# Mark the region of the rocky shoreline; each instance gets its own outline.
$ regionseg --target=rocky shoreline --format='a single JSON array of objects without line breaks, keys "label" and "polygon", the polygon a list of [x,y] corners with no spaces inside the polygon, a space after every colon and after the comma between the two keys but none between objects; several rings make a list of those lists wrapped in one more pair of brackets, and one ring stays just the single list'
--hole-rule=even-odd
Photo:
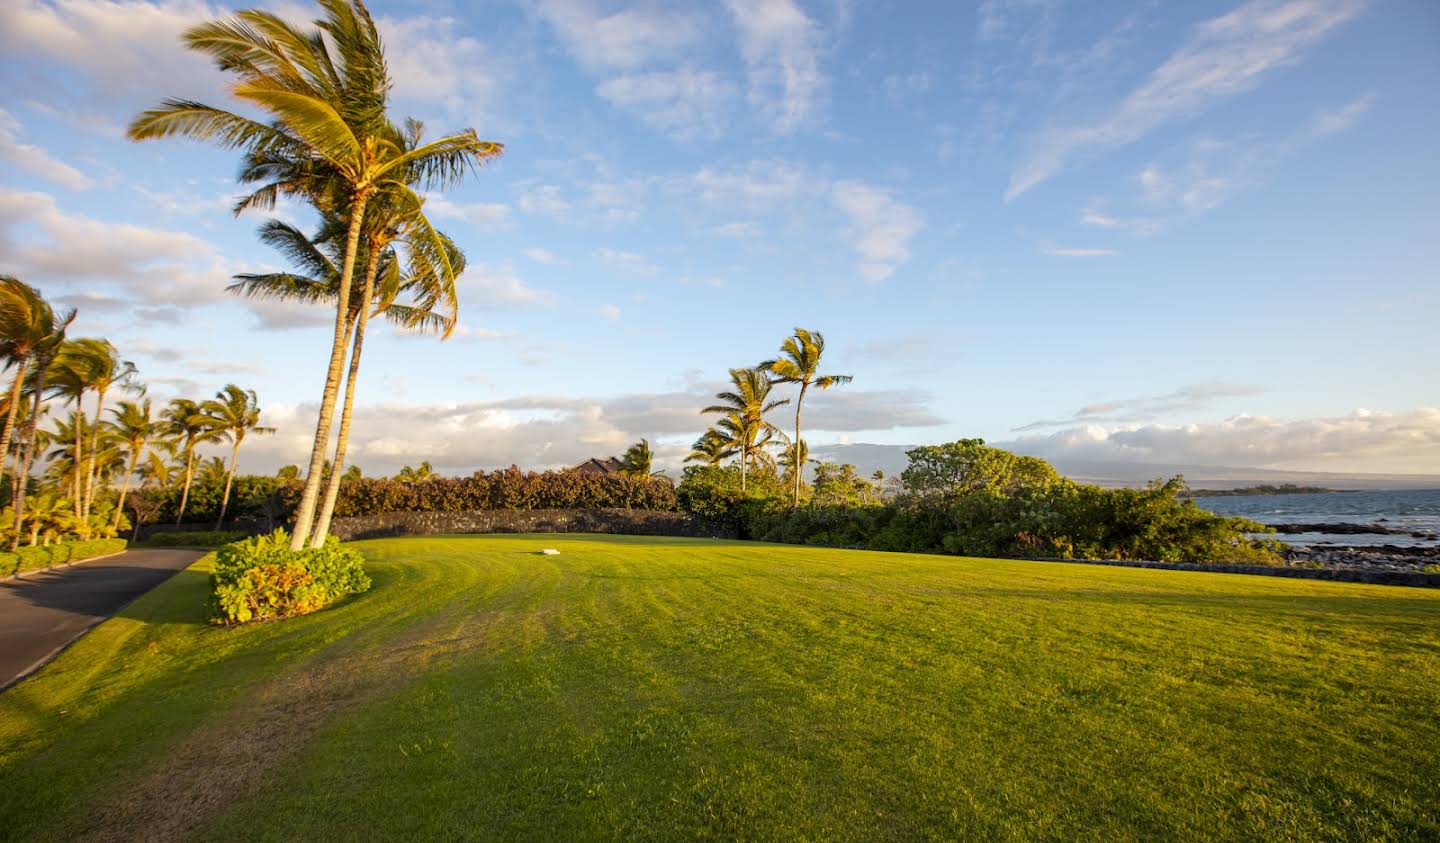
[{"label": "rocky shoreline", "polygon": [[1367,546],[1333,545],[1292,545],[1283,553],[1286,567],[1349,570],[1379,570],[1418,573],[1424,572],[1428,566],[1440,566],[1440,546],[1422,547],[1389,545]]}]

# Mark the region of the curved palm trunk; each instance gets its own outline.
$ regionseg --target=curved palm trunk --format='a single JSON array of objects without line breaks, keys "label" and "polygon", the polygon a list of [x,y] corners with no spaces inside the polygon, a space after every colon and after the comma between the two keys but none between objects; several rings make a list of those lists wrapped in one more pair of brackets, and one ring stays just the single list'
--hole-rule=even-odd
[{"label": "curved palm trunk", "polygon": [[194,446],[192,442],[187,449],[186,462],[182,492],[182,496],[175,524],[178,528],[182,522],[184,513],[188,503],[188,495],[191,488],[193,477]]},{"label": "curved palm trunk", "polygon": [[219,515],[215,528],[216,532],[221,529],[228,506],[228,500],[230,496],[238,459],[238,452],[243,435],[238,433],[232,447],[232,454],[221,503]]},{"label": "curved palm trunk", "polygon": [[[26,425],[26,440],[24,455],[16,472],[16,490],[13,497],[16,531],[10,542],[9,551],[14,552],[19,545],[20,527],[23,521],[25,500],[28,490],[28,480],[34,457],[39,416],[42,399],[42,390],[38,388],[34,391],[31,413]],[[47,361],[44,365],[37,367],[42,374],[49,365]]]},{"label": "curved palm trunk", "polygon": [[791,466],[795,476],[792,504],[792,511],[797,510],[802,486],[803,471],[804,464],[801,460],[801,412],[804,398],[809,386],[808,382],[802,382],[796,404],[795,427],[795,439],[793,444],[795,465]]},{"label": "curved palm trunk", "polygon": [[18,365],[14,383],[11,390],[9,406],[3,429],[0,433],[0,475],[2,477],[9,462],[9,451],[22,394],[24,380],[29,362],[28,357],[22,357]]},{"label": "curved palm trunk", "polygon": [[324,545],[336,503],[344,469],[355,392],[363,345],[378,266],[379,249],[372,246],[369,252],[359,314],[356,320],[353,349],[351,355],[339,425],[336,448],[331,475],[328,480],[324,498],[310,540],[310,546],[315,549]]},{"label": "curved palm trunk", "polygon": [[[76,402],[75,419],[76,425],[74,447],[74,473],[72,485],[74,492],[73,511],[78,520],[82,518],[83,506],[82,495],[83,491],[82,480],[84,471],[83,438],[85,423],[81,399],[77,398]],[[84,527],[82,522],[79,528],[83,531]]]},{"label": "curved palm trunk", "polygon": [[139,461],[141,451],[143,447],[143,442],[140,447],[133,450],[129,461],[129,465],[120,491],[112,524],[112,530],[118,532],[120,520],[123,514],[123,507],[131,484],[131,480]]},{"label": "curved palm trunk", "polygon": [[350,216],[346,248],[339,280],[336,321],[328,371],[320,408],[308,471],[301,499],[296,511],[290,549],[295,552],[304,548],[312,527],[323,474],[323,466],[328,450],[331,427],[338,390],[348,344],[345,334],[350,302],[350,289],[365,207],[368,202],[369,192],[361,192],[355,197]]}]

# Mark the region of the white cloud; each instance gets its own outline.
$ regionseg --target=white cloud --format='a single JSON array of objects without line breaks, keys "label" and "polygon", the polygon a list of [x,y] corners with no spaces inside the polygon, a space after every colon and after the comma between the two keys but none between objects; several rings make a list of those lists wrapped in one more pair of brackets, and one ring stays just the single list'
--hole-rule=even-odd
[{"label": "white cloud", "polygon": [[1192,117],[1232,97],[1255,89],[1269,71],[1298,62],[1305,49],[1360,12],[1367,0],[1251,0],[1237,9],[1197,25],[1187,43],[1151,74],[1147,80],[1097,123],[1052,130],[1041,137],[1035,151],[1012,173],[1006,198],[1011,200],[1058,173],[1077,152],[1132,143],[1163,124]]},{"label": "white cloud", "polygon": [[1116,256],[1120,253],[1114,249],[1089,247],[1069,247],[1050,244],[1041,244],[1040,248],[1043,253],[1050,256],[1080,258],[1109,257]]},{"label": "white cloud", "polygon": [[1081,211],[1080,220],[1083,224],[1101,228],[1124,231],[1139,236],[1148,236],[1158,232],[1163,228],[1163,223],[1158,220],[1140,217],[1117,217],[1107,214],[1093,206],[1087,206]]},{"label": "white cloud", "polygon": [[659,273],[659,268],[643,255],[629,251],[607,248],[598,249],[596,253],[601,260],[610,265],[628,272],[647,275]]},{"label": "white cloud", "polygon": [[552,253],[542,248],[536,247],[524,249],[522,254],[534,261],[541,264],[548,265],[554,265],[564,263],[561,259]]},{"label": "white cloud", "polygon": [[0,160],[6,161],[21,169],[45,179],[59,183],[72,190],[84,190],[92,186],[93,181],[77,169],[52,156],[42,148],[31,144],[22,143],[19,138],[23,130],[20,122],[6,110],[0,107]]},{"label": "white cloud", "polygon": [[618,321],[622,315],[622,310],[618,306],[611,304],[606,304],[597,309],[597,314],[603,318],[610,321]]},{"label": "white cloud", "polygon": [[591,0],[538,0],[534,8],[548,22],[573,56],[585,67],[593,71],[634,68],[660,58],[674,57],[702,36],[701,19],[694,14],[643,8],[626,8],[607,14],[598,9],[600,4]]},{"label": "white cloud", "polygon": [[735,85],[714,72],[698,70],[687,66],[673,70],[628,74],[612,78],[600,84],[596,91],[612,104],[636,112],[649,125],[679,140],[717,137],[724,127],[724,111],[736,94]]},{"label": "white cloud", "polygon": [[824,98],[827,81],[819,66],[821,43],[819,28],[793,0],[725,0],[739,35],[749,82],[749,100],[771,123],[777,132],[788,134],[803,126],[819,108]]},{"label": "white cloud", "polygon": [[473,203],[455,202],[440,194],[428,193],[425,197],[425,209],[428,214],[441,218],[462,220],[477,228],[492,228],[504,225],[509,219],[510,209],[507,205],[500,203]]},{"label": "white cloud", "polygon": [[850,218],[852,245],[861,257],[860,274],[868,281],[877,282],[889,277],[898,266],[910,258],[908,243],[923,226],[923,217],[915,208],[895,200],[888,191],[857,181],[842,181],[834,184],[831,193],[833,203]]},{"label": "white cloud", "polygon": [[1208,407],[1220,400],[1258,395],[1264,391],[1254,386],[1216,381],[1188,385],[1166,394],[1116,399],[1088,404],[1078,409],[1070,416],[1062,419],[1037,421],[1015,428],[1016,432],[1093,423],[1139,422],[1177,413],[1192,413]]},{"label": "white cloud", "polygon": [[517,201],[518,206],[527,213],[537,213],[555,217],[561,217],[571,209],[571,203],[562,197],[559,186],[544,184],[528,187],[522,192]]},{"label": "white cloud", "polygon": [[1440,408],[1420,408],[1401,412],[1359,410],[1340,416],[1291,419],[1238,415],[1221,421],[1181,425],[1110,426],[1097,424],[1066,429],[1047,436],[1024,437],[1000,446],[1052,459],[1109,460],[1160,463],[1238,466],[1302,471],[1440,473]]},{"label": "white cloud", "polygon": [[380,17],[375,21],[386,46],[386,60],[394,81],[393,94],[397,99],[441,105],[447,113],[478,124],[484,111],[490,107],[497,92],[497,58],[477,39],[459,33],[461,23],[452,18],[420,16],[405,18]]},{"label": "white cloud", "polygon": [[6,270],[41,286],[88,290],[94,283],[111,284],[124,288],[135,304],[198,304],[212,302],[221,297],[229,275],[213,245],[188,233],[103,221],[62,211],[52,196],[43,193],[0,189],[0,254],[6,255]]},{"label": "white cloud", "polygon": [[1320,136],[1340,133],[1352,128],[1374,103],[1375,98],[1374,94],[1367,94],[1337,109],[1322,111],[1314,116],[1311,129],[1313,135]]},{"label": "white cloud", "polygon": [[700,197],[708,201],[746,200],[760,207],[769,207],[774,201],[797,197],[807,185],[807,177],[800,167],[781,161],[751,161],[740,171],[723,172],[707,167],[696,173],[690,180],[700,193]]},{"label": "white cloud", "polygon": [[711,231],[719,236],[744,240],[754,239],[761,235],[762,229],[758,223],[751,221],[736,221],[713,227]]},{"label": "white cloud", "polygon": [[459,279],[457,284],[464,304],[471,304],[483,308],[492,308],[546,304],[554,300],[554,294],[549,291],[530,287],[522,281],[510,265],[489,265],[481,263],[469,265]]}]

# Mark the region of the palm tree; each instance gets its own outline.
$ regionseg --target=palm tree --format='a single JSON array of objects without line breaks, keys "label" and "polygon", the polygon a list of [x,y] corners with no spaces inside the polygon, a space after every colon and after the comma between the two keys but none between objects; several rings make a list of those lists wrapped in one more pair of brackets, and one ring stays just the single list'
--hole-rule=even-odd
[{"label": "palm tree", "polygon": [[[36,496],[30,513],[27,517],[30,533],[30,546],[38,545],[43,531],[46,546],[57,535],[75,531],[77,524],[72,503],[64,498],[51,494],[41,494]],[[17,519],[17,540],[20,525]]]},{"label": "palm tree", "polygon": [[28,374],[38,352],[56,331],[57,321],[53,309],[35,289],[11,276],[0,274],[0,356],[6,368],[14,367],[16,372],[8,397],[3,429],[0,429],[0,474],[4,473],[16,424],[16,419],[22,403],[22,391]]},{"label": "palm tree", "polygon": [[300,476],[300,468],[296,465],[284,465],[276,472],[276,478],[283,481],[287,481],[298,480]]},{"label": "palm tree", "polygon": [[110,411],[114,417],[112,424],[119,441],[123,444],[128,460],[111,528],[118,529],[124,506],[131,484],[132,477],[136,472],[146,445],[160,432],[159,422],[153,417],[151,400],[147,398],[140,402],[124,401]]},{"label": "palm tree", "polygon": [[701,413],[720,413],[725,415],[716,427],[729,439],[728,443],[740,457],[741,489],[745,491],[748,465],[779,431],[775,426],[764,419],[764,415],[775,408],[789,403],[789,399],[777,400],[768,399],[773,385],[765,370],[758,368],[737,368],[729,370],[733,390],[721,392],[716,396],[722,403],[706,407]]},{"label": "palm tree", "polygon": [[726,458],[733,456],[733,451],[729,450],[726,436],[715,429],[709,429],[692,444],[692,450],[685,458],[684,462],[700,462],[713,466],[718,465]]},{"label": "palm tree", "polygon": [[252,433],[260,435],[274,433],[276,428],[259,425],[260,411],[255,390],[243,390],[235,384],[229,384],[217,393],[214,400],[206,401],[200,409],[216,433],[229,439],[232,445],[229,467],[225,474],[225,482],[219,514],[215,529],[221,529],[228,504],[238,459],[238,451],[247,434]]},{"label": "palm tree", "polygon": [[189,399],[178,398],[173,400],[163,413],[167,433],[177,438],[179,451],[183,456],[183,484],[181,498],[177,513],[176,527],[182,522],[194,476],[195,449],[199,444],[219,438],[222,434],[205,415],[199,403]]},{"label": "palm tree", "polygon": [[62,345],[47,376],[47,384],[56,395],[69,401],[73,406],[69,423],[59,423],[58,431],[61,438],[70,442],[66,457],[73,461],[74,472],[68,476],[72,484],[70,497],[77,519],[82,518],[85,454],[84,441],[88,426],[83,413],[83,397],[89,390],[89,385],[99,367],[99,361],[90,353],[93,348],[79,340],[66,340]]},{"label": "palm tree", "polygon": [[321,210],[343,215],[347,223],[331,352],[304,492],[297,510],[291,550],[302,549],[311,530],[346,350],[345,321],[366,207],[378,191],[389,190],[412,195],[417,206],[422,203],[412,184],[439,187],[459,181],[467,170],[502,152],[501,144],[480,140],[473,128],[435,141],[407,146],[401,133],[386,119],[386,98],[390,83],[378,32],[365,6],[357,0],[321,0],[326,16],[316,23],[321,33],[304,33],[272,13],[254,10],[192,28],[184,36],[189,48],[210,54],[222,70],[240,77],[231,90],[237,98],[268,113],[273,122],[264,123],[192,101],[172,99],[138,117],[128,131],[133,140],[182,135],[248,151],[246,180],[265,183],[239,207],[271,207],[280,193],[304,197]]},{"label": "palm tree", "polygon": [[[139,470],[141,475],[143,488],[166,488],[173,482],[177,469],[170,461],[165,454],[153,445],[147,452],[144,461]],[[168,450],[173,450],[170,443],[166,442],[154,443],[163,446]]]},{"label": "palm tree", "polygon": [[[58,314],[42,299],[38,299],[28,329],[33,332],[31,347],[30,409],[26,418],[16,468],[12,481],[12,498],[17,531],[11,539],[8,549],[13,552],[18,546],[19,540],[18,526],[24,517],[28,481],[40,434],[38,425],[43,414],[43,407],[50,369],[65,341],[67,332],[76,315],[74,309]],[[21,330],[24,323],[15,321],[16,330]],[[13,408],[19,401],[12,401]]]},{"label": "palm tree", "polygon": [[135,381],[136,368],[133,363],[119,359],[115,346],[106,339],[82,338],[75,340],[68,353],[78,359],[84,357],[77,369],[84,381],[84,387],[96,394],[96,409],[90,428],[90,444],[86,470],[82,477],[81,500],[81,519],[87,523],[94,496],[95,476],[98,466],[95,456],[98,452],[98,441],[103,425],[101,420],[107,394],[111,388],[116,386],[131,392],[144,390]]},{"label": "palm tree", "polygon": [[784,470],[781,479],[789,483],[797,471],[803,475],[804,469],[809,460],[808,453],[808,444],[803,440],[795,440],[784,448],[779,459],[779,464]]},{"label": "palm tree", "polygon": [[653,461],[653,454],[647,439],[642,438],[640,441],[630,447],[621,458],[621,471],[626,474],[639,477],[650,477]]},{"label": "palm tree", "polygon": [[[780,357],[762,362],[759,367],[774,377],[776,383],[798,384],[800,388],[796,401],[794,441],[801,441],[801,413],[804,399],[809,387],[825,390],[833,386],[849,383],[854,379],[849,375],[819,375],[818,371],[825,345],[823,334],[796,327],[793,334],[782,343]],[[793,484],[792,509],[798,507],[803,472],[796,472]]]}]

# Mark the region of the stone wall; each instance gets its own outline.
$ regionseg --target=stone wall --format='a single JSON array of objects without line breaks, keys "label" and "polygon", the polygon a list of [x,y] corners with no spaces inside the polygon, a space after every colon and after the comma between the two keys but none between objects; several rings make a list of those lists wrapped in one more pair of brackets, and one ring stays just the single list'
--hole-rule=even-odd
[{"label": "stone wall", "polygon": [[1083,564],[1218,573],[1240,574],[1386,585],[1440,588],[1440,574],[1379,569],[1372,570],[1309,568],[1232,564],[1171,563],[1119,560],[1091,560],[1051,558],[1036,560]]},{"label": "stone wall", "polygon": [[343,540],[419,535],[506,533],[595,533],[695,537],[734,538],[734,534],[712,528],[690,515],[678,512],[614,509],[568,510],[543,509],[539,510],[480,510],[457,512],[396,512],[349,518],[337,518],[332,521],[330,532]]}]

